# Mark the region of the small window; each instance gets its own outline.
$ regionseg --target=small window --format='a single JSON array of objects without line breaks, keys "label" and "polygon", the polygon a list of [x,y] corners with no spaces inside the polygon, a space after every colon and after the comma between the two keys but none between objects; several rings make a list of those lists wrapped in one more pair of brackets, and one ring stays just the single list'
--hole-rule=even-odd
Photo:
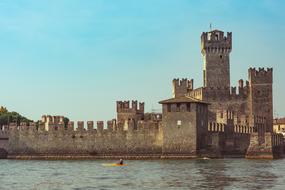
[{"label": "small window", "polygon": [[177,110],[175,111],[178,111],[179,113],[181,104],[180,103],[176,103],[178,104],[175,106],[177,106]]},{"label": "small window", "polygon": [[215,40],[218,40],[219,39],[217,33],[215,36]]},{"label": "small window", "polygon": [[224,58],[222,57],[224,56],[220,55],[220,59]]},{"label": "small window", "polygon": [[177,126],[181,126],[182,123],[181,120],[178,120],[177,122]]},{"label": "small window", "polygon": [[189,102],[187,105],[187,111],[190,112],[191,110],[191,104]]},{"label": "small window", "polygon": [[170,112],[171,112],[171,104],[168,104],[167,107],[167,111]]}]

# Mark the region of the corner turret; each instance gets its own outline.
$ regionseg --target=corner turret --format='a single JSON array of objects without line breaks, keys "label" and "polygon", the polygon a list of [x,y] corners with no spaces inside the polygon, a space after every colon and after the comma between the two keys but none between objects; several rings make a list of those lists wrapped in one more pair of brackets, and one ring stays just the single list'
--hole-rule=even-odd
[{"label": "corner turret", "polygon": [[193,90],[193,79],[189,80],[186,78],[184,79],[173,79],[172,83],[173,85],[173,95],[174,99],[176,97],[180,97],[184,96],[189,93],[189,92]]},{"label": "corner turret", "polygon": [[[129,120],[132,119],[133,119],[136,121],[144,119],[144,102],[138,102],[136,99],[134,102],[134,99],[131,103],[132,106],[130,106],[130,101],[117,101],[117,121],[124,123]],[[138,105],[138,103],[139,104],[139,108]]]}]

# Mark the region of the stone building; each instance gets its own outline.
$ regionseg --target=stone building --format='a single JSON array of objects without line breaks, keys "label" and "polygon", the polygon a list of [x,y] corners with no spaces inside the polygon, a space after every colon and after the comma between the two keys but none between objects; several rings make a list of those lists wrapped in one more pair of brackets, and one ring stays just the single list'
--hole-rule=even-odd
[{"label": "stone building", "polygon": [[225,37],[224,32],[218,30],[214,30],[209,32],[203,32],[201,36],[201,51],[204,59],[203,74],[203,86],[195,89],[193,88],[194,84],[193,78],[192,80],[183,79],[179,84],[178,79],[173,81],[174,85],[179,85],[179,91],[174,92],[179,94],[183,91],[190,96],[200,100],[205,101],[210,103],[209,110],[209,121],[218,121],[223,120],[223,116],[225,112],[230,111],[234,114],[234,124],[238,124],[255,126],[256,117],[262,117],[266,123],[265,125],[265,129],[255,129],[265,132],[272,132],[273,111],[272,96],[272,82],[273,84],[272,75],[273,69],[271,68],[266,69],[262,68],[257,69],[253,68],[248,69],[248,78],[244,85],[244,80],[240,79],[238,82],[238,87],[232,87],[230,79],[230,54],[232,50],[232,33],[228,32]]},{"label": "stone building", "polygon": [[273,130],[275,133],[279,133],[283,135],[285,138],[285,118],[276,118],[275,120],[274,118],[273,125]]},{"label": "stone building", "polygon": [[162,117],[163,135],[162,151],[164,155],[191,155],[196,156],[199,152],[201,150],[206,148],[206,142],[208,123],[208,103],[189,97],[185,96],[176,97],[159,102],[163,107]]},{"label": "stone building", "polygon": [[[220,123],[229,125],[229,121],[236,126],[245,126],[249,129],[254,129],[251,133],[251,139],[248,150],[247,155],[252,158],[261,156],[260,151],[265,150],[269,152],[272,152],[273,112],[272,89],[273,79],[273,68],[266,68],[268,69],[261,68],[257,69],[253,68],[248,68],[248,79],[244,82],[243,78],[238,81],[238,87],[232,87],[230,79],[230,54],[232,51],[232,33],[228,32],[225,36],[224,32],[218,30],[214,30],[209,32],[203,32],[201,36],[201,52],[204,60],[203,71],[203,86],[198,88],[194,88],[194,80],[182,79],[183,80],[175,79],[173,81],[173,91],[174,97],[179,97],[185,95],[210,104],[209,107],[208,119],[210,123]],[[231,113],[231,118],[230,120],[224,115],[229,112]],[[271,153],[267,155],[272,155]]]}]

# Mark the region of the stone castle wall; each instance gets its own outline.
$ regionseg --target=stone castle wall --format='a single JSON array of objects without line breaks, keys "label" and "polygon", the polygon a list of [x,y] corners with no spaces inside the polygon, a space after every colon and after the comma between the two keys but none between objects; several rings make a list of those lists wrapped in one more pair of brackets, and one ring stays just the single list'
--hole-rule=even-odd
[{"label": "stone castle wall", "polygon": [[[164,140],[162,123],[139,121],[135,130],[133,119],[129,123],[126,131],[122,123],[115,123],[115,119],[113,121],[108,121],[107,129],[103,127],[104,123],[99,121],[96,128],[92,127],[94,122],[87,122],[87,130],[84,126],[84,122],[78,122],[76,130],[74,127],[74,122],[70,122],[67,128],[60,126],[55,127],[49,126],[52,130],[46,131],[44,125],[36,126],[33,122],[28,126],[23,122],[19,127],[13,124],[0,131],[0,138],[6,137],[0,145],[0,149],[7,151],[10,158],[15,158],[23,156],[59,156],[74,157],[82,155],[93,156],[140,156],[138,155],[149,157],[154,156],[161,157],[159,156],[175,155],[175,144],[178,147],[183,147],[183,141],[178,134],[177,138],[181,140],[181,144],[177,144],[178,140],[172,139],[176,143],[173,143],[172,152],[163,152],[163,142]],[[228,124],[221,123],[209,122],[205,140],[207,152],[206,156],[213,157],[243,157],[247,154],[249,158],[260,152],[258,148],[268,147],[268,153],[277,154],[282,150],[280,148],[283,142],[283,138],[279,135],[268,133],[265,138],[264,142],[259,142],[258,133],[253,133],[253,127],[238,125],[232,125],[230,121]],[[193,144],[197,144],[195,134],[192,138]],[[184,155],[195,155],[186,151]],[[181,156],[180,148],[176,156]],[[202,148],[198,155],[203,152],[204,148]],[[264,157],[267,158],[266,154]]]},{"label": "stone castle wall", "polygon": [[223,123],[221,123],[209,122],[208,127],[209,135],[208,144],[212,146],[221,156],[242,157],[244,156],[249,146],[250,139],[250,135],[253,131],[253,127],[251,127],[243,125],[232,125],[234,121],[230,121],[228,125]]},{"label": "stone castle wall", "polygon": [[128,130],[124,130],[122,124],[116,124],[114,128],[103,129],[103,122],[97,122],[97,128],[93,129],[92,122],[88,122],[88,129],[83,128],[83,122],[78,122],[78,126],[75,131],[73,127],[73,122],[70,122],[67,129],[59,127],[57,130],[52,130],[46,131],[43,125],[38,128],[33,124],[27,126],[24,124],[18,127],[14,125],[10,125],[9,147],[8,149],[9,155],[73,155],[111,155],[126,154],[130,155],[135,154],[160,154],[162,145],[160,129],[157,123],[145,123],[142,121],[137,129],[133,128],[133,124],[129,124]]},{"label": "stone castle wall", "polygon": [[2,158],[6,158],[7,156],[8,144],[9,132],[8,128],[9,130],[8,126],[0,126],[0,159]]},{"label": "stone castle wall", "polygon": [[239,80],[239,86],[237,87],[225,88],[216,88],[212,87],[208,88],[202,87],[189,92],[188,95],[197,99],[209,102],[210,103],[209,108],[209,121],[218,122],[219,122],[217,113],[226,112],[224,111],[229,110],[233,111],[237,118],[235,122],[236,124],[240,124],[240,123],[244,124],[245,122],[244,120],[240,120],[250,113],[248,109],[248,101],[249,86],[248,81],[246,86],[243,86],[243,80]]}]

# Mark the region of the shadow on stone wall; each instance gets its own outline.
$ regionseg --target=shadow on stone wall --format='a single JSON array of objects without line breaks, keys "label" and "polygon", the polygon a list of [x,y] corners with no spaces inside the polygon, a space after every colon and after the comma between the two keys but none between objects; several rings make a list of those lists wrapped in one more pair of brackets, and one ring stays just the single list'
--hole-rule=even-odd
[{"label": "shadow on stone wall", "polygon": [[0,159],[6,159],[8,155],[8,153],[5,149],[1,149],[0,147]]}]

